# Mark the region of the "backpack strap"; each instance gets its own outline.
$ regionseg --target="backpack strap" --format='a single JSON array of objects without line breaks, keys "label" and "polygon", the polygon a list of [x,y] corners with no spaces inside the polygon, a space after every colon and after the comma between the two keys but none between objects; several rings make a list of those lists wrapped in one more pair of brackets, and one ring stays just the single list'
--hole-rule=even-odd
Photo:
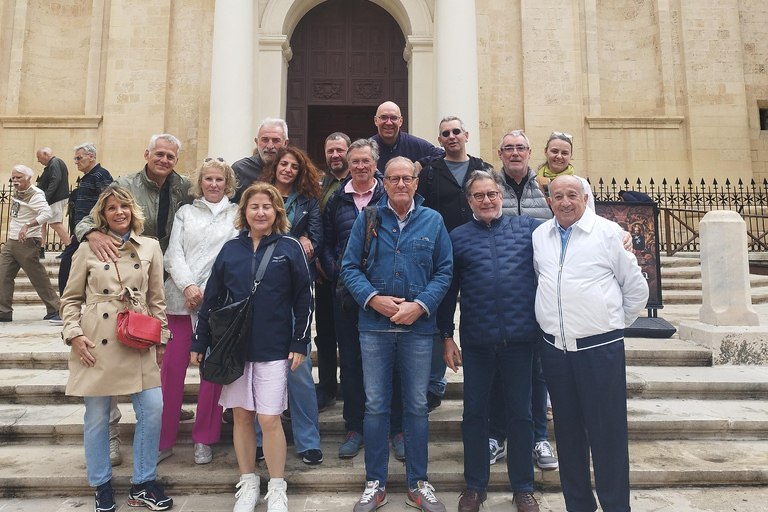
[{"label": "backpack strap", "polygon": [[[361,261],[364,270],[367,266],[367,261],[370,253],[370,249],[374,238],[378,236],[376,231],[381,223],[381,217],[377,206],[366,206],[363,211],[365,222],[365,236]],[[377,242],[376,255],[376,259],[378,256],[378,244]]]}]

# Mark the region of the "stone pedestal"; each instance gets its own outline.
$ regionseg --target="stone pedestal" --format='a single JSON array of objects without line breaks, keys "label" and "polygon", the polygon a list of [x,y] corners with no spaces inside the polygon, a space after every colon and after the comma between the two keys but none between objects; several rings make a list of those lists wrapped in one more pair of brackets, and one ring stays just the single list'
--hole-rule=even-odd
[{"label": "stone pedestal", "polygon": [[719,326],[759,326],[759,319],[751,303],[751,292],[749,280],[749,264],[747,254],[747,239],[745,222],[738,213],[731,211],[713,211],[706,214],[700,224],[702,289],[702,307],[699,313],[699,318],[703,323]]}]

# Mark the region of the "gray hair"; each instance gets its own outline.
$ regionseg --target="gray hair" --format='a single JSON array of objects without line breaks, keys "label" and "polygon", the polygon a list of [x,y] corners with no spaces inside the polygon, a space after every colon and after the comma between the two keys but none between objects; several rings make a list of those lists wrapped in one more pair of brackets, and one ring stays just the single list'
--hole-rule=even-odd
[{"label": "gray hair", "polygon": [[412,171],[415,178],[418,174],[415,165],[412,160],[406,157],[400,156],[393,158],[389,160],[385,166],[384,176],[386,177],[388,173],[388,169],[389,169],[391,165],[399,163],[404,163],[410,166],[412,169]]},{"label": "gray hair", "polygon": [[374,139],[370,138],[368,139],[363,138],[355,140],[349,147],[347,154],[347,160],[349,161],[352,151],[356,149],[361,149],[365,147],[369,147],[374,161],[378,162],[379,158],[379,148],[377,143]]},{"label": "gray hair", "polygon": [[438,127],[438,134],[440,133],[442,124],[446,122],[455,121],[459,121],[460,123],[461,128],[462,132],[466,132],[466,128],[464,123],[459,117],[455,116],[446,116],[439,122]]},{"label": "gray hair", "polygon": [[344,140],[349,148],[351,144],[351,140],[349,136],[342,132],[334,132],[328,136],[325,141],[325,146],[329,141],[338,140]]},{"label": "gray hair", "polygon": [[178,138],[170,134],[159,134],[153,135],[150,139],[148,147],[148,151],[151,153],[155,147],[157,140],[161,139],[166,141],[176,146],[177,147],[176,154],[177,158],[182,148],[181,143]]},{"label": "gray hair", "polygon": [[516,137],[521,136],[525,139],[528,146],[530,149],[530,142],[523,130],[511,130],[502,136],[501,141],[500,139],[499,149],[503,148],[504,140],[506,137],[511,135]]},{"label": "gray hair", "polygon": [[266,117],[259,125],[257,131],[257,137],[263,127],[268,126],[276,126],[281,128],[283,132],[283,137],[284,141],[288,139],[288,127],[286,121],[282,119],[278,118],[274,118]]},{"label": "gray hair", "polygon": [[478,170],[474,170],[470,175],[465,182],[463,188],[465,195],[468,200],[471,196],[471,189],[474,182],[485,179],[494,181],[497,185],[500,193],[503,195],[505,188],[505,184],[499,173],[494,171]]},{"label": "gray hair", "polygon": [[33,175],[33,170],[30,168],[24,165],[19,164],[13,167],[13,170],[19,172],[23,173],[26,177],[27,179],[31,179]]},{"label": "gray hair", "polygon": [[75,153],[79,150],[83,150],[87,154],[93,155],[96,159],[97,153],[96,148],[92,142],[87,142],[80,145],[74,147],[73,150]]}]

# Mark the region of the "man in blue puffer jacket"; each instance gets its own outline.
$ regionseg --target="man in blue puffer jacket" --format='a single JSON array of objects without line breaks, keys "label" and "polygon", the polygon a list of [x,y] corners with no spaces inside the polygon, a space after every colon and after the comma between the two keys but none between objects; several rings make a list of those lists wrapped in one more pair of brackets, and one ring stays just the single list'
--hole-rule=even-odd
[{"label": "man in blue puffer jacket", "polygon": [[[534,438],[531,411],[532,369],[534,347],[541,335],[535,316],[536,279],[533,266],[532,233],[542,223],[527,216],[502,216],[504,184],[497,174],[482,170],[473,172],[465,182],[465,191],[475,219],[455,229],[450,233],[454,254],[454,278],[450,289],[438,311],[438,328],[444,335],[444,357],[447,365],[455,372],[463,357],[464,387],[464,409],[462,427],[464,450],[464,475],[467,487],[461,495],[458,508],[460,512],[476,512],[485,500],[490,474],[487,446],[489,405],[494,374],[499,372],[504,390],[504,407],[507,419],[508,455],[508,473],[514,501],[521,512],[534,512],[540,509],[533,495],[534,474],[531,453]],[[453,320],[459,289],[461,293],[461,354],[453,338]]]}]

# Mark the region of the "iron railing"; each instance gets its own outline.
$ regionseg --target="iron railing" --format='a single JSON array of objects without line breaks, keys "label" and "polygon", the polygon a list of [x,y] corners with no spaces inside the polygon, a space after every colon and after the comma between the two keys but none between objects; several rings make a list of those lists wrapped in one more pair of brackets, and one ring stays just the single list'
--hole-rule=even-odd
[{"label": "iron railing", "polygon": [[[4,245],[8,238],[10,223],[10,218],[11,198],[13,191],[13,187],[9,185],[3,185],[0,188],[0,248]],[[48,228],[46,243],[44,249],[45,251],[58,252],[63,251],[64,245],[57,233],[49,227]]]},{"label": "iron railing", "polygon": [[703,179],[696,185],[690,178],[683,184],[676,178],[672,184],[665,179],[658,186],[652,178],[646,185],[639,178],[632,186],[626,178],[621,185],[614,180],[607,184],[601,178],[593,189],[596,201],[618,201],[620,190],[636,190],[647,194],[657,203],[660,212],[659,231],[660,249],[670,255],[680,252],[696,252],[700,251],[698,223],[707,212],[715,210],[730,210],[738,212],[746,222],[749,251],[755,252],[768,251],[768,180],[764,179],[761,184],[752,179],[748,184],[740,179],[733,185],[728,178],[722,185],[715,179],[709,185]]}]

